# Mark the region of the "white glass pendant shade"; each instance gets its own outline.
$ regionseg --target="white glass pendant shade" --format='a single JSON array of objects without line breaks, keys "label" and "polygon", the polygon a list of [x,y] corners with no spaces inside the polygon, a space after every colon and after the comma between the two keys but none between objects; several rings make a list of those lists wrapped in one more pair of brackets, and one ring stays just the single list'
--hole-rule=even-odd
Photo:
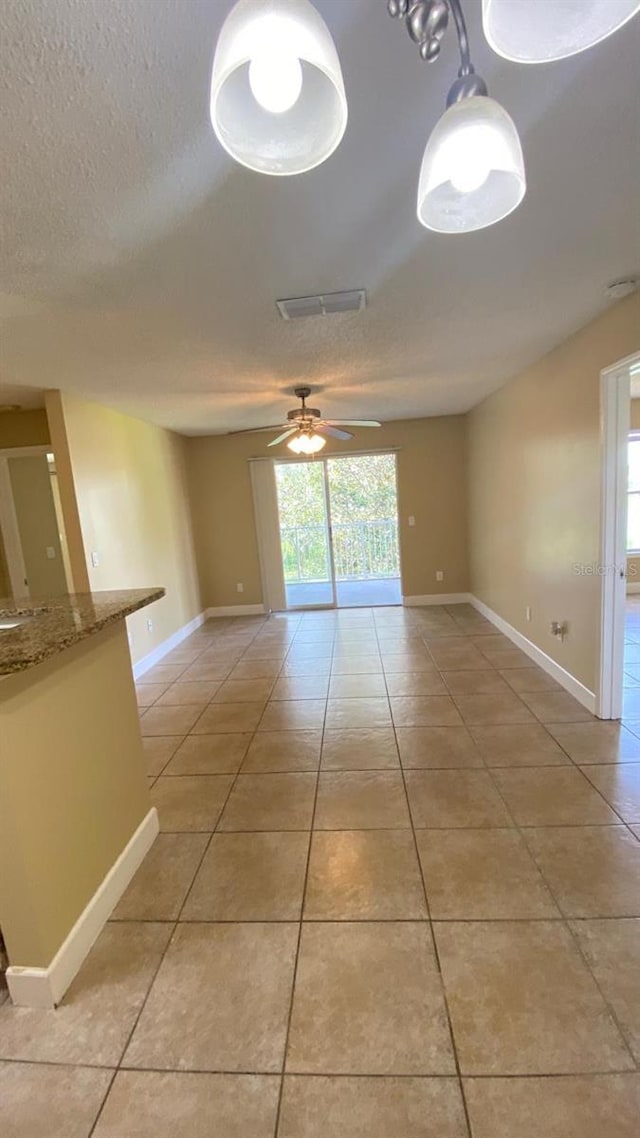
[{"label": "white glass pendant shade", "polygon": [[228,16],[220,33],[213,64],[210,109],[212,125],[220,142],[233,158],[251,169],[271,175],[295,175],[311,169],[325,161],[339,145],[347,125],[347,103],[339,58],[328,28],[309,0],[239,0]]},{"label": "white glass pendant shade", "polygon": [[540,0],[483,0],[483,23],[485,35],[490,45],[499,55],[519,63],[541,63],[565,58],[585,50],[612,34],[640,10],[640,0]]},{"label": "white glass pendant shade", "polygon": [[418,218],[425,227],[442,233],[462,233],[481,229],[502,219],[516,208],[525,194],[526,182],[522,149],[516,128],[507,112],[494,100],[487,96],[471,96],[450,106],[435,127],[427,144],[420,174],[418,194]]},{"label": "white glass pendant shade", "polygon": [[297,454],[304,454],[309,455],[317,453],[323,449],[326,444],[326,439],[319,435],[314,433],[297,435],[287,444],[288,448]]}]

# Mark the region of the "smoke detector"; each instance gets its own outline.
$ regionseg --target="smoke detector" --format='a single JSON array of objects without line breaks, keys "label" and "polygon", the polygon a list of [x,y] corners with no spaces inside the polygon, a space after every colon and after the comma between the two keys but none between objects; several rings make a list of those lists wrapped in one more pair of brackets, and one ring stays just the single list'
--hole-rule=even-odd
[{"label": "smoke detector", "polygon": [[622,278],[613,281],[606,286],[605,293],[608,299],[613,300],[620,300],[634,292],[637,289],[639,282],[638,278],[634,276]]},{"label": "smoke detector", "polygon": [[276,305],[281,317],[285,320],[290,320],[304,317],[323,316],[355,311],[362,311],[366,306],[366,290],[358,289],[309,296],[277,300]]}]

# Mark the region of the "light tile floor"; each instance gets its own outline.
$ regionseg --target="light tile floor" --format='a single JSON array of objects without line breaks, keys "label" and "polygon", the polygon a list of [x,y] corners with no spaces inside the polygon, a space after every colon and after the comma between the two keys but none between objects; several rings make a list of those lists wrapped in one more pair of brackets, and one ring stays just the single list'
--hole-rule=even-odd
[{"label": "light tile floor", "polygon": [[0,1134],[11,1138],[327,1138],[638,1138],[640,1123],[640,701],[640,598],[630,613],[628,683],[624,725],[597,722],[469,607],[347,610],[209,622],[143,678],[137,689],[152,798],[159,810],[162,832],[59,1009],[54,1013],[0,1006]]}]

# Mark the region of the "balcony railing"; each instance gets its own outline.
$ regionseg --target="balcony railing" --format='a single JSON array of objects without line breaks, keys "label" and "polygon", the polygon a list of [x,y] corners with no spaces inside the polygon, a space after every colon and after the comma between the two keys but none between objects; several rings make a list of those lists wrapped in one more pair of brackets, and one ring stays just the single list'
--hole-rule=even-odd
[{"label": "balcony railing", "polygon": [[[332,526],[336,581],[383,579],[400,576],[397,519],[385,519],[380,521],[370,522],[339,523]],[[322,524],[309,524],[301,526],[281,528],[281,535],[285,580],[287,584],[330,580],[330,556],[326,526]]]}]

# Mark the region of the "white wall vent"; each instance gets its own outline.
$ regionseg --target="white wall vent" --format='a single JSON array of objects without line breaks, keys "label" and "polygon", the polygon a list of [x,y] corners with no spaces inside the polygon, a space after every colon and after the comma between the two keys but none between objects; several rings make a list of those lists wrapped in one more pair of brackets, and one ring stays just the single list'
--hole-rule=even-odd
[{"label": "white wall vent", "polygon": [[358,289],[311,296],[285,299],[276,301],[277,308],[282,318],[288,320],[313,316],[325,316],[340,313],[364,310],[366,306],[366,290]]}]

